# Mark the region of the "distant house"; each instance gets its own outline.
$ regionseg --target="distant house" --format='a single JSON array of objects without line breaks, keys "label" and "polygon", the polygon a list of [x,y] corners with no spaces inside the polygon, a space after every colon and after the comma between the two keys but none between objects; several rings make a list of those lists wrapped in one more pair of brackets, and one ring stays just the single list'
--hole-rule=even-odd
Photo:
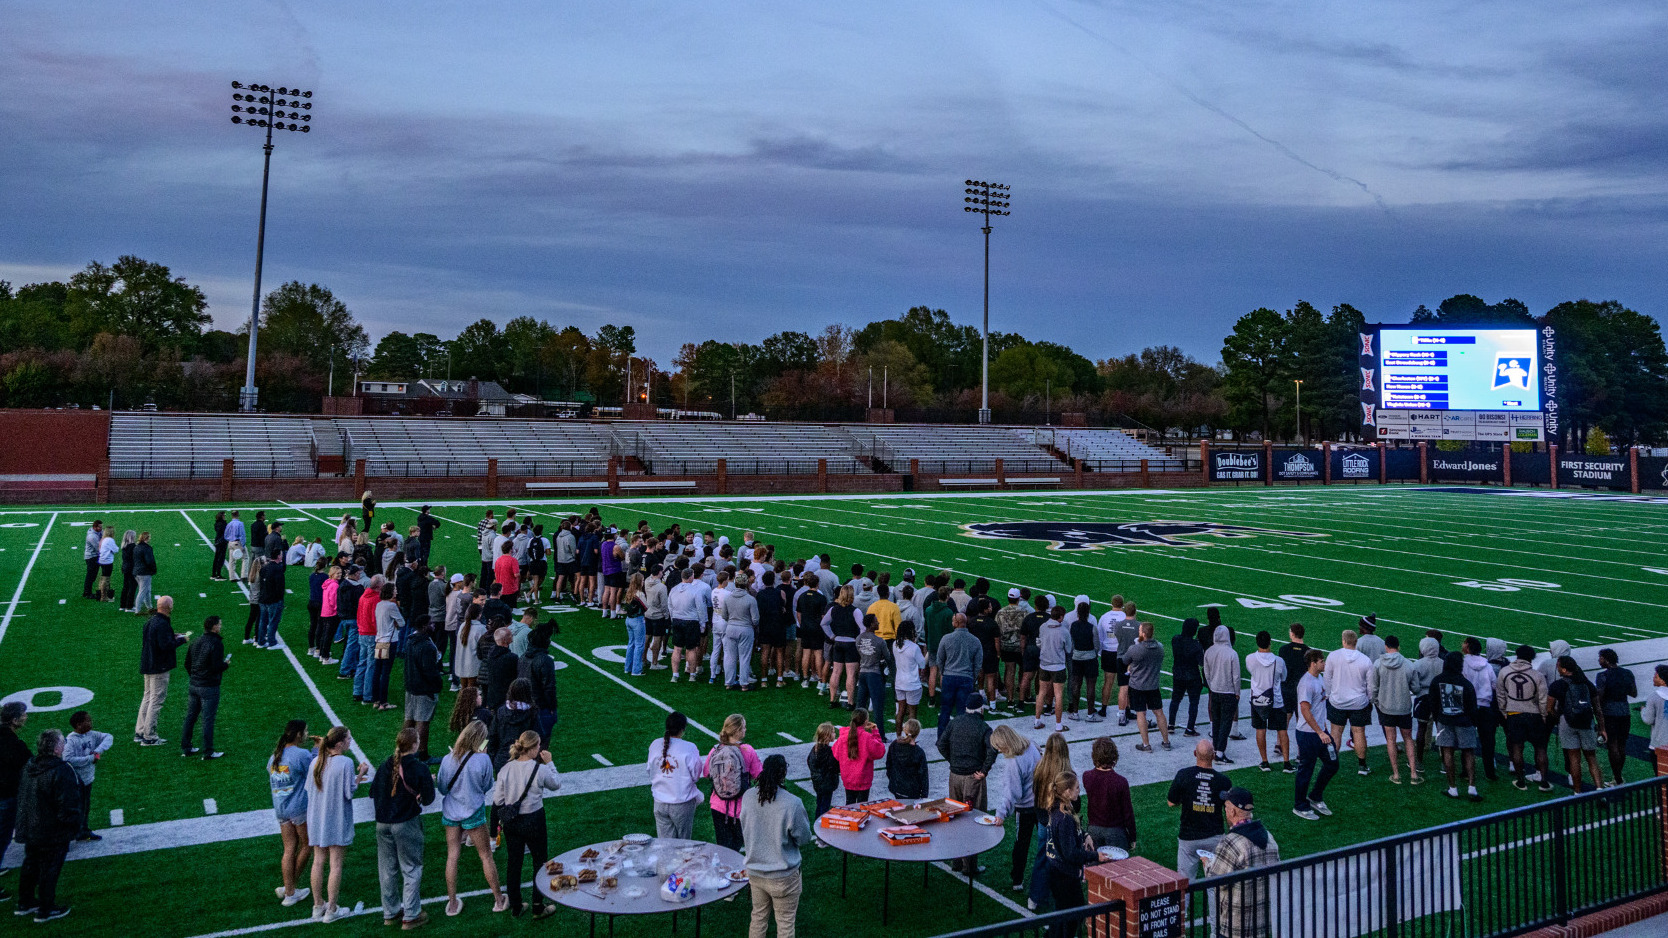
[{"label": "distant house", "polygon": [[359,394],[366,399],[366,413],[450,413],[460,416],[505,416],[506,408],[536,402],[536,398],[510,393],[495,381],[421,378],[409,380],[363,379],[359,382]]}]

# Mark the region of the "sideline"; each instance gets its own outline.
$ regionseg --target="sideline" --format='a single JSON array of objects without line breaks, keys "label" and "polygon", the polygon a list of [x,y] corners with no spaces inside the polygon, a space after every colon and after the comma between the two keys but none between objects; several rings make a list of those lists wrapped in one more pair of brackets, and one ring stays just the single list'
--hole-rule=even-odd
[{"label": "sideline", "polygon": [[26,584],[34,566],[43,549],[53,525],[59,516],[59,512],[53,512],[43,530],[32,555],[23,570],[5,613],[0,619],[0,641],[2,641],[14,616],[16,608],[20,603]]}]

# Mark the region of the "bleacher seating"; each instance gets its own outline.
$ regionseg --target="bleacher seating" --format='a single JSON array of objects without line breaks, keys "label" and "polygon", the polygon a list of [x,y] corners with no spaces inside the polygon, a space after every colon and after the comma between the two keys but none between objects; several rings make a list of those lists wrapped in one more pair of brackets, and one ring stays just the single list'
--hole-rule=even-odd
[{"label": "bleacher seating", "polygon": [[656,475],[709,474],[715,472],[717,459],[725,459],[727,475],[815,474],[817,459],[827,459],[827,472],[847,474],[869,472],[868,464],[855,456],[853,438],[838,429],[812,424],[685,423],[670,421],[613,423],[612,428],[625,451],[637,454]]},{"label": "bleacher seating", "polygon": [[907,472],[911,458],[919,461],[920,472],[933,474],[994,471],[994,461],[999,458],[1004,461],[1004,473],[1057,472],[1063,465],[1042,447],[1029,442],[1014,428],[995,426],[976,426],[874,424],[849,428],[865,453],[878,446],[877,455],[891,465],[893,471]]},{"label": "bleacher seating", "polygon": [[[1053,445],[1070,459],[1083,459],[1088,468],[1094,471],[1138,471],[1140,459],[1149,460],[1149,469],[1156,471],[1182,465],[1182,460],[1170,456],[1115,429],[1087,428],[1057,428],[1052,430]],[[1039,436],[1051,431],[1037,430]]]},{"label": "bleacher seating", "polygon": [[236,477],[311,477],[316,474],[315,443],[311,422],[308,418],[258,415],[113,413],[110,434],[110,474],[116,478],[196,478],[221,476],[224,459],[233,458]]},{"label": "bleacher seating", "polygon": [[500,475],[605,475],[613,444],[606,425],[538,420],[346,417],[333,420],[342,437],[349,471],[356,459],[365,459],[367,476],[390,475],[432,476],[485,474],[488,458],[496,458]]}]

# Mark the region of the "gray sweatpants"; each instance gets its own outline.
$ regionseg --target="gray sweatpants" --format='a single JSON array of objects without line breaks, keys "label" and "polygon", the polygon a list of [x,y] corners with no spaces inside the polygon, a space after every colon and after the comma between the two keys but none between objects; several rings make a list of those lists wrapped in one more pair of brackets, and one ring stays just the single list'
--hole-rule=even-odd
[{"label": "gray sweatpants", "polygon": [[752,684],[753,678],[750,670],[751,656],[755,638],[755,632],[752,628],[730,624],[721,639],[723,650],[723,659],[722,663],[725,686]]},{"label": "gray sweatpants", "polygon": [[415,920],[421,913],[421,883],[423,868],[424,835],[420,817],[396,824],[376,823],[378,871],[384,920],[401,916],[405,922]]},{"label": "gray sweatpants", "polygon": [[654,802],[653,814],[656,826],[656,836],[665,839],[676,839],[687,840],[692,838],[693,823],[696,810],[702,799],[698,797],[685,802],[677,804]]}]

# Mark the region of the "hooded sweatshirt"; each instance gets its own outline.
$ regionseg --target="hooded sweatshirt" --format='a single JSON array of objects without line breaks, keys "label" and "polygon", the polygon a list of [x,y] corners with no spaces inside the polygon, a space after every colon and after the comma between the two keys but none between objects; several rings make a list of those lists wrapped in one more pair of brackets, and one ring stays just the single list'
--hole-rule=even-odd
[{"label": "hooded sweatshirt", "polygon": [[1204,647],[1197,637],[1199,623],[1196,618],[1189,617],[1183,620],[1180,634],[1171,638],[1173,683],[1181,687],[1196,687],[1202,683],[1201,669]]},{"label": "hooded sweatshirt", "polygon": [[1468,727],[1475,726],[1478,705],[1474,686],[1465,676],[1463,672],[1466,657],[1459,652],[1450,652],[1444,661],[1442,674],[1432,683],[1432,715],[1438,723],[1451,727]]},{"label": "hooded sweatshirt", "polygon": [[1329,704],[1340,711],[1356,711],[1368,706],[1370,702],[1369,687],[1369,675],[1371,671],[1371,661],[1357,649],[1345,647],[1334,650],[1327,656],[1324,674]]},{"label": "hooded sweatshirt", "polygon": [[1542,674],[1548,685],[1558,680],[1560,676],[1557,671],[1557,659],[1570,654],[1571,649],[1568,642],[1561,640],[1556,640],[1550,643],[1549,653],[1538,656],[1534,662],[1534,667]]},{"label": "hooded sweatshirt", "polygon": [[1237,696],[1241,686],[1241,671],[1239,658],[1229,642],[1229,629],[1225,626],[1218,626],[1212,638],[1211,647],[1205,651],[1203,658],[1203,672],[1206,685],[1211,693]]},{"label": "hooded sweatshirt", "polygon": [[1411,680],[1410,691],[1416,700],[1425,696],[1429,691],[1432,684],[1442,671],[1443,663],[1439,656],[1441,649],[1440,643],[1435,638],[1428,637],[1421,639],[1419,645],[1420,658],[1411,663]]},{"label": "hooded sweatshirt", "polygon": [[1496,638],[1487,638],[1485,642],[1485,650],[1484,655],[1497,677],[1510,660],[1507,654],[1507,645],[1504,639]]},{"label": "hooded sweatshirt", "polygon": [[1412,665],[1397,651],[1386,650],[1374,663],[1369,675],[1369,694],[1372,704],[1384,715],[1403,715],[1412,713],[1414,697],[1412,686],[1414,678]]},{"label": "hooded sweatshirt", "polygon": [[1544,714],[1549,686],[1545,678],[1530,662],[1518,659],[1505,666],[1498,676],[1496,684],[1495,705],[1504,715],[1525,714],[1537,715]]},{"label": "hooded sweatshirt", "polygon": [[1653,686],[1646,695],[1640,714],[1642,721],[1650,727],[1649,747],[1653,749],[1668,749],[1668,709],[1668,687],[1657,687]]},{"label": "hooded sweatshirt", "polygon": [[1267,695],[1271,698],[1270,704],[1275,710],[1284,709],[1285,701],[1283,692],[1287,674],[1285,662],[1277,655],[1270,651],[1260,650],[1246,657],[1246,666],[1250,676],[1250,690],[1254,704],[1259,697]]},{"label": "hooded sweatshirt", "polygon": [[1463,666],[1462,673],[1475,689],[1478,707],[1493,707],[1495,673],[1487,658],[1481,655],[1468,655],[1463,655]]}]

